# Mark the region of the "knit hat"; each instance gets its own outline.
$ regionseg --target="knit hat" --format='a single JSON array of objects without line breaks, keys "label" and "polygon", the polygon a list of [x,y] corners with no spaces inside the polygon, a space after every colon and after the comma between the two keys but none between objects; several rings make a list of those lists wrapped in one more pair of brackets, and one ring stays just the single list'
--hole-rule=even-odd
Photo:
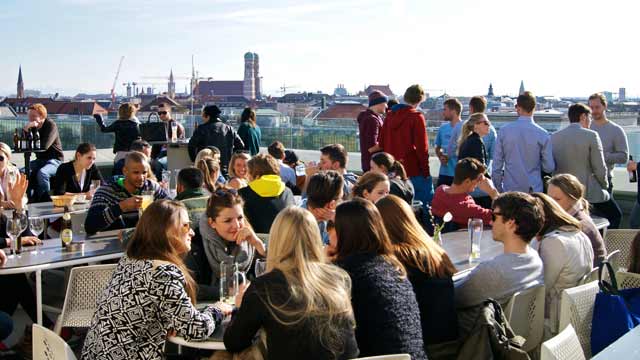
[{"label": "knit hat", "polygon": [[374,91],[370,93],[368,97],[369,101],[369,107],[382,103],[386,103],[388,101],[388,97],[383,93],[381,91],[375,90]]}]

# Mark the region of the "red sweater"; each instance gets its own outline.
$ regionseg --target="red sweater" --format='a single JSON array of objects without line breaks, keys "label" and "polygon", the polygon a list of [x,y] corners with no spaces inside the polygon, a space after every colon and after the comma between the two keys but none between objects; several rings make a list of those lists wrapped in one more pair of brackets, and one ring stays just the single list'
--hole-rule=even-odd
[{"label": "red sweater", "polygon": [[467,194],[449,194],[447,192],[450,187],[446,185],[441,185],[436,190],[432,202],[432,212],[434,216],[443,217],[446,212],[450,212],[453,216],[453,222],[465,228],[469,218],[479,218],[483,220],[483,224],[488,225],[492,223],[492,211],[484,208],[476,204],[471,196]]},{"label": "red sweater", "polygon": [[426,177],[430,176],[429,164],[428,147],[425,118],[422,113],[412,107],[405,105],[400,105],[388,114],[384,122],[377,141],[384,151],[394,156],[394,158],[402,163],[409,177],[422,175]]}]

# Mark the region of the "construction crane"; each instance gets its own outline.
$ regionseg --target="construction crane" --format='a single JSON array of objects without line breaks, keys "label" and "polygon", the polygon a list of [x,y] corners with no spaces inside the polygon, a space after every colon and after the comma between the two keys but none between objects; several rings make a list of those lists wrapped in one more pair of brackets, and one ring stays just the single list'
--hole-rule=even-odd
[{"label": "construction crane", "polygon": [[287,85],[283,83],[283,84],[280,88],[280,89],[282,92],[282,96],[286,95],[287,91],[287,89],[291,89],[299,87],[297,86],[287,86]]},{"label": "construction crane", "polygon": [[125,57],[126,56],[122,56],[120,59],[116,74],[111,89],[110,94],[111,92],[111,103],[109,107],[110,110],[115,110],[116,101],[115,88],[120,72],[123,61]]}]

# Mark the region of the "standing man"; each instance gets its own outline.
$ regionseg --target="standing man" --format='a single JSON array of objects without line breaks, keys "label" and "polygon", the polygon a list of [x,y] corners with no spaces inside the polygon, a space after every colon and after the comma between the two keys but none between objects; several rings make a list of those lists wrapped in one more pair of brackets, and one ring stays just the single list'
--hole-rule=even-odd
[{"label": "standing man", "polygon": [[452,184],[455,171],[455,167],[457,162],[457,154],[453,153],[449,153],[447,149],[452,138],[452,131],[461,121],[462,104],[456,98],[451,98],[444,101],[443,116],[444,120],[448,121],[439,127],[435,142],[435,152],[441,163],[438,179],[436,187],[444,184],[449,186]]},{"label": "standing man", "polygon": [[589,106],[592,111],[594,121],[591,125],[591,129],[598,133],[602,143],[604,155],[604,159],[608,169],[608,186],[607,190],[610,195],[610,201],[602,203],[598,206],[594,206],[594,213],[600,216],[606,217],[610,223],[610,228],[615,229],[619,228],[622,217],[622,211],[614,199],[612,191],[613,186],[612,181],[612,174],[615,164],[626,164],[628,159],[629,152],[627,139],[623,129],[618,125],[608,120],[606,116],[607,102],[605,96],[599,93],[594,93],[589,98]]},{"label": "standing man", "polygon": [[202,113],[203,124],[197,127],[189,141],[188,150],[191,161],[195,161],[196,156],[199,151],[209,146],[214,146],[220,150],[220,167],[223,175],[227,176],[228,165],[234,151],[242,150],[246,147],[243,142],[231,125],[222,122],[219,118],[221,111],[216,105],[208,105],[203,108]]},{"label": "standing man", "polygon": [[[171,105],[164,103],[160,103],[158,106],[158,110],[157,112],[160,118],[165,124],[167,135],[168,140],[172,139],[171,138],[172,124],[177,123],[177,139],[185,139],[185,131],[184,126],[172,118],[171,113]],[[166,160],[167,152],[167,145],[154,144],[152,148],[151,155],[152,159],[158,159],[164,168],[166,169],[167,163],[166,165],[167,159]]]},{"label": "standing man", "polygon": [[552,173],[556,167],[553,158],[551,139],[548,132],[534,122],[533,115],[536,105],[536,99],[531,92],[527,91],[517,97],[516,110],[519,116],[515,121],[502,127],[497,137],[492,174],[492,178],[499,192],[511,191],[530,192],[543,192],[542,172]]},{"label": "standing man", "polygon": [[[568,110],[569,126],[555,133],[551,137],[553,157],[556,165],[555,174],[567,173],[576,176],[585,188],[585,199],[597,209],[607,207],[603,203],[611,201],[607,190],[609,186],[607,176],[608,172],[605,163],[602,144],[598,135],[595,131],[589,130],[591,123],[591,110],[581,102],[570,106]],[[611,224],[614,219],[609,219]]]},{"label": "standing man", "polygon": [[32,193],[30,199],[34,202],[41,202],[50,201],[49,195],[50,187],[50,178],[55,176],[58,167],[64,159],[59,133],[56,123],[47,117],[47,108],[43,105],[38,103],[28,107],[28,122],[23,129],[26,132],[37,132],[40,138],[41,147],[44,151],[35,153],[36,159],[31,161],[28,165],[30,170],[31,180],[35,186],[32,187]]},{"label": "standing man", "polygon": [[402,163],[414,187],[416,200],[422,201],[426,213],[427,207],[431,202],[433,195],[433,182],[430,174],[426,122],[424,115],[417,108],[425,99],[425,90],[419,85],[411,85],[404,93],[404,104],[396,105],[391,113],[386,118],[379,136],[378,142],[382,150],[392,155]]},{"label": "standing man", "polygon": [[[487,166],[490,173],[492,163],[497,133],[493,125],[490,125],[490,132],[482,138],[487,153],[488,159]],[[487,106],[487,99],[483,96],[473,96],[470,100],[468,106],[469,116],[475,113],[485,113]],[[457,147],[462,127],[466,121],[457,124],[453,129],[450,138],[455,140],[450,141],[447,147],[448,154],[454,154],[457,156],[458,149]],[[482,196],[481,194],[476,196]]]},{"label": "standing man", "polygon": [[368,109],[360,113],[357,118],[359,130],[359,135],[361,158],[361,163],[362,171],[365,172],[369,171],[371,155],[369,149],[377,144],[378,136],[383,124],[383,114],[386,113],[388,98],[385,94],[380,91],[376,90],[369,94],[368,99]]}]

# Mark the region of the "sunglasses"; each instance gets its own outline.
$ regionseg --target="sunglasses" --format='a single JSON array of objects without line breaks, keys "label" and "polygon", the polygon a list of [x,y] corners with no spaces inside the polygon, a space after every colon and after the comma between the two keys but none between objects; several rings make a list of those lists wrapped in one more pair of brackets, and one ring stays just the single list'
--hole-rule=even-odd
[{"label": "sunglasses", "polygon": [[6,158],[2,155],[0,155],[0,162],[4,161],[5,159]]},{"label": "sunglasses", "polygon": [[167,113],[167,111],[158,111],[158,114],[161,115],[166,115]]},{"label": "sunglasses", "polygon": [[503,214],[498,212],[493,212],[492,215],[492,221],[495,222],[497,218],[497,216],[503,216]]},{"label": "sunglasses", "polygon": [[191,223],[190,221],[185,223],[181,225],[181,232],[182,230],[183,234],[187,234],[191,229]]}]

